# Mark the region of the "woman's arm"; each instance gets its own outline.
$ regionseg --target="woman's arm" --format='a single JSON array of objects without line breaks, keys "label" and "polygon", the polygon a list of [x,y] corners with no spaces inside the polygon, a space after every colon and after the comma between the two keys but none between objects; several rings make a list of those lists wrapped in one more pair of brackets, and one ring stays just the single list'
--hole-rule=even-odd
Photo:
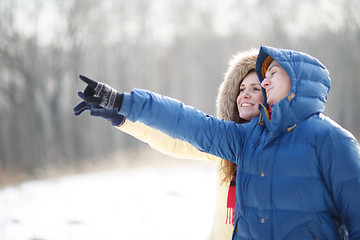
[{"label": "woman's arm", "polygon": [[118,129],[138,139],[147,144],[152,148],[160,152],[171,156],[177,158],[187,159],[202,160],[206,160],[217,161],[218,157],[213,155],[202,152],[198,150],[189,143],[178,139],[175,139],[165,134],[160,131],[147,126],[140,122],[133,122],[126,120],[123,125],[115,127]]}]

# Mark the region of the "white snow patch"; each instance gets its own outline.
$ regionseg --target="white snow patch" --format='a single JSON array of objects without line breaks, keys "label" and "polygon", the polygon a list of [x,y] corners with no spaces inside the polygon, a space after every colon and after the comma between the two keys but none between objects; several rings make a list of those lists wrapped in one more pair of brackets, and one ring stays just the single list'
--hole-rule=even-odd
[{"label": "white snow patch", "polygon": [[63,177],[58,179],[27,182],[17,187],[9,187],[0,191],[0,240],[77,240],[81,239],[92,240],[147,239],[165,240],[174,239],[206,239],[211,226],[215,204],[216,169],[214,163],[200,163],[193,164],[190,160],[188,165],[182,165],[177,167],[169,166],[161,169],[148,167],[131,169],[120,169],[103,172]]}]

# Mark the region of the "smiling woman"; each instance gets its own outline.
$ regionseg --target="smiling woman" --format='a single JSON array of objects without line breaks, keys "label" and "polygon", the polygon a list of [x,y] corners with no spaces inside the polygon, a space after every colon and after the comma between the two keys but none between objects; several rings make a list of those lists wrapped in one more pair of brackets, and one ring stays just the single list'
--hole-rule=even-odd
[{"label": "smiling woman", "polygon": [[[116,127],[122,131],[133,136],[146,143],[156,150],[177,158],[188,159],[210,160],[216,162],[217,176],[217,187],[216,206],[213,220],[213,224],[208,239],[225,240],[232,239],[232,235],[234,222],[234,215],[236,196],[235,185],[236,173],[236,164],[226,160],[199,151],[188,143],[180,141],[138,122],[133,122],[126,120],[123,122],[124,118],[117,114],[104,114],[112,110],[98,109],[97,110],[86,102],[82,102],[74,108],[75,115],[79,115],[86,110],[90,110],[90,115],[101,117],[114,123],[121,124]],[[230,60],[228,70],[226,71],[225,78],[220,86],[216,104],[218,116],[222,119],[235,122],[240,124],[248,122],[252,116],[256,117],[259,113],[258,105],[263,101],[263,98],[260,83],[255,73],[256,58],[258,53],[258,49],[250,49],[247,51],[236,53]],[[247,112],[242,119],[241,113],[243,109]],[[84,98],[83,93],[79,97]],[[97,111],[102,114],[94,114]],[[204,239],[202,238],[191,238],[194,239]],[[243,104],[242,109],[239,104]]]},{"label": "smiling woman", "polygon": [[237,105],[240,117],[245,120],[249,121],[260,114],[259,109],[259,103],[263,103],[263,98],[261,86],[258,78],[254,70],[247,74],[243,80],[240,86],[240,90],[239,94],[237,98]]}]

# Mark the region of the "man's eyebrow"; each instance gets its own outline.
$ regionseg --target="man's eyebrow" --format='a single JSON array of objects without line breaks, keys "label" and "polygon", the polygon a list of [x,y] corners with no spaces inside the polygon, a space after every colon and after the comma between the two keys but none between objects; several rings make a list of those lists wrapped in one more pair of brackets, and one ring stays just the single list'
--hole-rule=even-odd
[{"label": "man's eyebrow", "polygon": [[266,72],[270,71],[273,67],[280,67],[280,64],[276,62],[277,63],[275,63],[271,66],[268,68]]}]

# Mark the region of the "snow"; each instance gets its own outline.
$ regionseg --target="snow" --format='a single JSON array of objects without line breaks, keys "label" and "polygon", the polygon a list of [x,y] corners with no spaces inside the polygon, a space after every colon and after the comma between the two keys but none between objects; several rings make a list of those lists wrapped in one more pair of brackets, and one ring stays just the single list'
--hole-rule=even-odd
[{"label": "snow", "polygon": [[151,166],[110,170],[102,172],[68,176],[55,179],[26,182],[16,187],[3,188],[0,192],[0,240],[77,240],[81,239],[92,240],[134,239],[138,240],[167,239],[206,239],[211,227],[215,203],[216,172],[214,163],[191,161],[178,166],[171,165],[161,168],[151,167]]}]

